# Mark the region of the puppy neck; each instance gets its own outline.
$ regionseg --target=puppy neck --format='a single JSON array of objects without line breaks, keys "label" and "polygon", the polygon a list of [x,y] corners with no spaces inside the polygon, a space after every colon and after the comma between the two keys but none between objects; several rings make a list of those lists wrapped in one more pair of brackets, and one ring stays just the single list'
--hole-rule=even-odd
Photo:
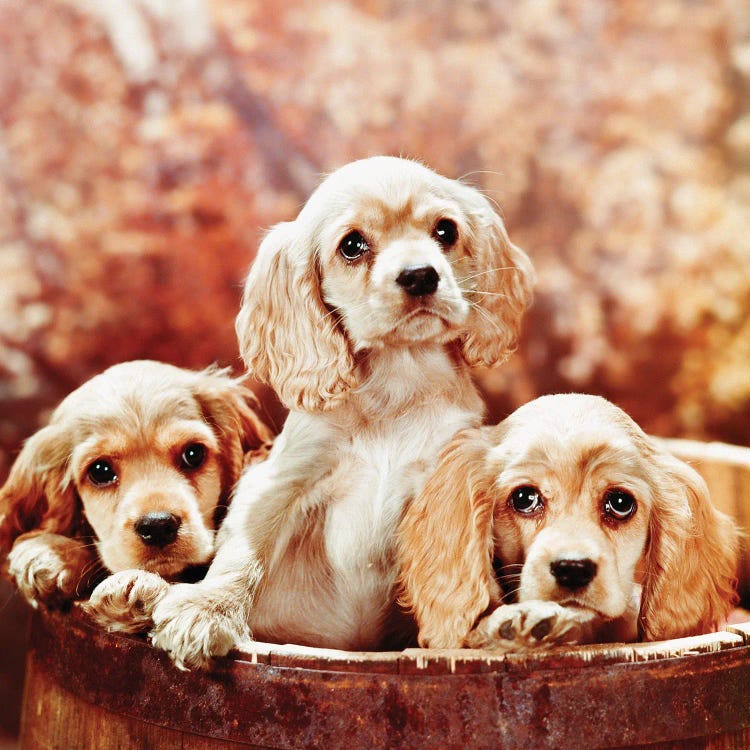
[{"label": "puppy neck", "polygon": [[481,409],[478,395],[469,375],[468,368],[455,348],[446,346],[422,346],[396,347],[369,350],[361,355],[357,364],[360,384],[352,390],[347,401],[349,406],[370,415],[377,414],[388,417],[396,416],[422,404],[457,403],[475,411]]}]

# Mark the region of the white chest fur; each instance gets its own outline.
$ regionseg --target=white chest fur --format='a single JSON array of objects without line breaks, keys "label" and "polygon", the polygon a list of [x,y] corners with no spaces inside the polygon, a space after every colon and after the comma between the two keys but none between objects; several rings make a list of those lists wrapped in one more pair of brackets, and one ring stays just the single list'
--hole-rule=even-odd
[{"label": "white chest fur", "polygon": [[281,481],[297,496],[283,533],[278,536],[266,580],[251,611],[251,626],[256,637],[343,648],[370,648],[377,645],[391,603],[396,572],[394,546],[396,529],[405,505],[421,487],[434,466],[439,451],[458,430],[476,423],[481,413],[478,398],[466,375],[458,374],[446,354],[434,358],[402,372],[396,388],[374,383],[377,373],[368,380],[371,387],[362,388],[346,406],[325,415],[292,413],[272,454],[267,469],[271,487]]}]

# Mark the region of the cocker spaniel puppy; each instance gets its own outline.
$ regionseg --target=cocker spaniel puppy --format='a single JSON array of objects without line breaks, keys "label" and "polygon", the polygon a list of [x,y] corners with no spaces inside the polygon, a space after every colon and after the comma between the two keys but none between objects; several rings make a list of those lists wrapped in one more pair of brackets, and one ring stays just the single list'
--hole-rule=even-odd
[{"label": "cocker spaniel puppy", "polygon": [[647,436],[625,413],[601,397],[582,395],[544,396],[520,408],[499,425],[463,431],[444,449],[437,469],[405,515],[400,531],[402,601],[415,612],[422,647],[451,648],[465,647],[513,650],[576,643],[666,639],[708,632],[722,622],[732,608],[739,539],[732,521],[712,506],[703,480],[694,470],[662,449],[658,441]]},{"label": "cocker spaniel puppy", "polygon": [[[137,569],[146,577],[147,591],[162,577],[172,580],[190,566],[208,563],[214,551],[214,532],[217,509],[226,505],[229,494],[242,469],[246,451],[272,439],[270,431],[257,414],[254,394],[219,370],[189,371],[150,360],[117,364],[73,391],[55,410],[48,425],[27,440],[0,492],[0,559],[8,554],[8,571],[29,603],[57,604],[87,594],[92,582],[102,570],[117,571]],[[130,595],[136,604],[141,583],[137,574],[128,578],[128,590],[105,581],[107,597],[102,597],[99,605],[112,608],[112,618]]]},{"label": "cocker spaniel puppy", "polygon": [[528,257],[510,242],[500,218],[480,192],[412,161],[385,156],[351,163],[330,175],[316,190],[295,220],[275,227],[264,240],[247,281],[236,330],[249,373],[273,386],[291,413],[266,462],[244,472],[222,531],[219,549],[205,579],[194,585],[174,585],[155,607],[152,640],[183,667],[204,665],[252,634],[263,640],[352,649],[379,647],[388,639],[396,573],[393,542],[404,504],[419,491],[441,448],[458,430],[479,423],[484,407],[468,373],[472,366],[500,363],[513,350],[534,275]]}]

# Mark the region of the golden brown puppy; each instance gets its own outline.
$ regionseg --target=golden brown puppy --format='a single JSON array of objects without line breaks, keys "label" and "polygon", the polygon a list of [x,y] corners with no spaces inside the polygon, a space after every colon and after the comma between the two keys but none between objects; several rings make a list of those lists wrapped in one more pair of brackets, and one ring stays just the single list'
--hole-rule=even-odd
[{"label": "golden brown puppy", "polygon": [[[55,409],[49,424],[27,440],[0,492],[0,556],[8,555],[9,571],[20,590],[30,603],[56,604],[86,594],[97,572],[137,569],[172,580],[191,565],[207,563],[213,555],[216,508],[224,506],[243,467],[246,452],[270,440],[273,435],[257,414],[255,395],[217,368],[196,372],[152,361],[136,361],[115,365],[78,388]],[[109,596],[117,598],[117,587],[108,586]]]},{"label": "golden brown puppy", "polygon": [[468,647],[510,650],[599,641],[672,638],[711,631],[726,617],[733,605],[739,536],[732,521],[712,506],[705,483],[694,470],[665,451],[622,411],[601,397],[574,394],[545,396],[522,407],[497,426],[462,431],[443,452],[437,470],[406,513],[400,530],[403,600],[417,615],[420,645],[445,648]]},{"label": "golden brown puppy", "polygon": [[501,219],[481,192],[409,160],[381,156],[354,162],[332,173],[315,191],[295,220],[275,227],[263,241],[247,281],[236,330],[248,371],[274,388],[291,413],[266,462],[243,473],[221,533],[222,539],[207,577],[196,585],[173,585],[154,610],[152,640],[182,666],[202,666],[226,652],[251,632],[259,639],[343,648],[374,648],[388,641],[395,579],[394,534],[404,505],[419,491],[440,450],[458,430],[481,423],[483,405],[469,373],[473,366],[501,363],[514,348],[534,277],[529,258],[510,242]]}]

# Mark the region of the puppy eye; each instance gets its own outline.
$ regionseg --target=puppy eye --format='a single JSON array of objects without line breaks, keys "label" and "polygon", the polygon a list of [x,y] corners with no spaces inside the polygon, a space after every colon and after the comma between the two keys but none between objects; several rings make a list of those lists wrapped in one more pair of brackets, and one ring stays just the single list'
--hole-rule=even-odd
[{"label": "puppy eye", "polygon": [[517,512],[523,514],[533,514],[543,508],[543,499],[540,491],[535,486],[522,486],[515,489],[511,494],[509,500],[510,506]]},{"label": "puppy eye", "polygon": [[458,229],[454,221],[447,219],[440,219],[437,223],[433,232],[433,236],[442,246],[445,249],[452,247],[457,242],[458,236]]},{"label": "puppy eye", "polygon": [[604,511],[607,516],[620,521],[628,519],[635,513],[637,505],[634,497],[628,492],[618,489],[609,490],[605,495],[604,500]]},{"label": "puppy eye", "polygon": [[361,256],[370,249],[368,243],[359,231],[354,230],[345,235],[339,244],[338,249],[343,258],[350,261],[355,260]]},{"label": "puppy eye", "polygon": [[116,482],[118,477],[114,468],[110,462],[104,459],[97,459],[88,466],[86,475],[90,482],[97,487],[101,487],[110,485]]},{"label": "puppy eye", "polygon": [[180,459],[181,463],[181,468],[189,470],[193,470],[198,468],[204,463],[206,455],[206,450],[205,446],[199,443],[193,443],[186,446],[182,452]]}]

